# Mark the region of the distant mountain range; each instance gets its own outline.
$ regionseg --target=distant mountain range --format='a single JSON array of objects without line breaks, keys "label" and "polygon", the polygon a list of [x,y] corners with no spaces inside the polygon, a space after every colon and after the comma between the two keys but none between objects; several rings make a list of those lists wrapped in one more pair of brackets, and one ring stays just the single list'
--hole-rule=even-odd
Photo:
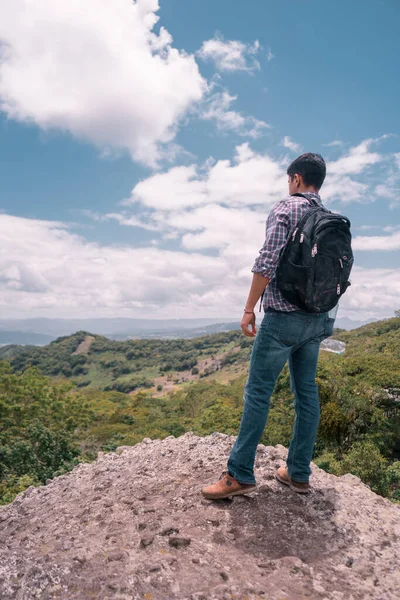
[{"label": "distant mountain range", "polygon": [[55,336],[38,333],[22,331],[0,331],[0,346],[15,344],[20,345],[28,345],[43,346],[48,344],[55,339]]},{"label": "distant mountain range", "polygon": [[[8,320],[0,319],[0,345],[7,345],[11,344],[43,346],[62,336],[71,335],[77,331],[88,331],[115,340],[142,339],[151,338],[166,339],[189,338],[238,329],[240,325],[238,318],[162,319],[140,319],[118,318],[84,319],[55,319],[38,318],[34,319]],[[376,320],[354,321],[345,317],[336,319],[336,327],[347,330],[352,330]],[[257,315],[259,323],[262,317]]]}]

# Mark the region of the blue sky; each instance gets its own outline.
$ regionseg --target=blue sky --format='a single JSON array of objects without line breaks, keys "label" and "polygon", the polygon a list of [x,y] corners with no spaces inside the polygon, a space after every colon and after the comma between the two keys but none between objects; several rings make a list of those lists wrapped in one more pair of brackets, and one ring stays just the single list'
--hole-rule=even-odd
[{"label": "blue sky", "polygon": [[188,2],[183,0],[163,1],[140,0],[134,5],[128,0],[88,0],[84,15],[79,2],[8,0],[0,8],[0,40],[3,50],[0,61],[0,225],[4,242],[0,263],[1,306],[4,317],[51,316],[210,317],[240,314],[250,280],[252,262],[262,244],[265,218],[273,204],[285,194],[285,166],[302,151],[321,152],[328,162],[328,179],[320,193],[330,209],[347,214],[352,221],[356,259],[352,287],[341,302],[340,315],[356,319],[391,316],[400,296],[400,150],[398,57],[400,52],[397,30],[400,8],[395,0],[321,2],[314,0]]}]

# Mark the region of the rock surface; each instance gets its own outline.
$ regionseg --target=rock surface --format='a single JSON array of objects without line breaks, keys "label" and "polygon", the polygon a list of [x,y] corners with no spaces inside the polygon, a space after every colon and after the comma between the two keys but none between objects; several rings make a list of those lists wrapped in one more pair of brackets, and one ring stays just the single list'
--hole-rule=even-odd
[{"label": "rock surface", "polygon": [[224,469],[234,438],[219,433],[203,438],[188,433],[178,438],[169,437],[162,441],[145,439],[134,447],[121,447],[115,453],[101,454],[95,463],[78,465],[72,473],[59,477],[44,487],[30,488],[18,496],[12,504],[0,508],[0,599],[32,599],[201,600],[308,600],[399,600],[400,508],[375,494],[356,477],[349,475],[337,478],[313,466],[312,493],[307,496],[298,495],[273,479],[274,469],[284,463],[287,451],[283,446],[257,448],[256,473],[259,489],[251,496],[213,502],[202,499],[200,492],[202,486],[215,481]]},{"label": "rock surface", "polygon": [[347,345],[344,342],[332,339],[333,338],[327,338],[321,342],[321,344],[320,349],[324,350],[339,354],[343,354]]}]

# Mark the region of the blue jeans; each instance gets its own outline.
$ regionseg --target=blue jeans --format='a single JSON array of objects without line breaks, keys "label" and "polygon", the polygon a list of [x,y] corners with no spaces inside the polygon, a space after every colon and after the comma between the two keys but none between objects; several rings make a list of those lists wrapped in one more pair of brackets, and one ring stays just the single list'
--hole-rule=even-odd
[{"label": "blue jeans", "polygon": [[313,314],[302,311],[282,312],[267,309],[256,336],[251,356],[249,373],[244,393],[244,407],[238,436],[228,460],[228,472],[241,483],[255,484],[254,465],[256,450],[267,421],[271,396],[277,379],[287,361],[289,361],[290,379],[290,386],[294,395],[295,419],[293,434],[289,449],[287,464],[288,471],[293,480],[300,482],[307,482],[311,473],[310,467],[320,416],[318,389],[315,381],[320,342],[333,333],[334,319],[328,317],[328,313]]}]

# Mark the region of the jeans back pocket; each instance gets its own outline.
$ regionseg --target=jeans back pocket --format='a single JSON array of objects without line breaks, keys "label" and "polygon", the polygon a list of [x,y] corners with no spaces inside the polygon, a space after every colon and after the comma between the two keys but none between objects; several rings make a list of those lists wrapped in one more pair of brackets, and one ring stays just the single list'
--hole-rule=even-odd
[{"label": "jeans back pocket", "polygon": [[292,315],[288,312],[286,315],[282,315],[279,331],[279,342],[287,346],[293,346],[302,342],[307,335],[312,319],[305,317],[301,317],[298,315]]}]

